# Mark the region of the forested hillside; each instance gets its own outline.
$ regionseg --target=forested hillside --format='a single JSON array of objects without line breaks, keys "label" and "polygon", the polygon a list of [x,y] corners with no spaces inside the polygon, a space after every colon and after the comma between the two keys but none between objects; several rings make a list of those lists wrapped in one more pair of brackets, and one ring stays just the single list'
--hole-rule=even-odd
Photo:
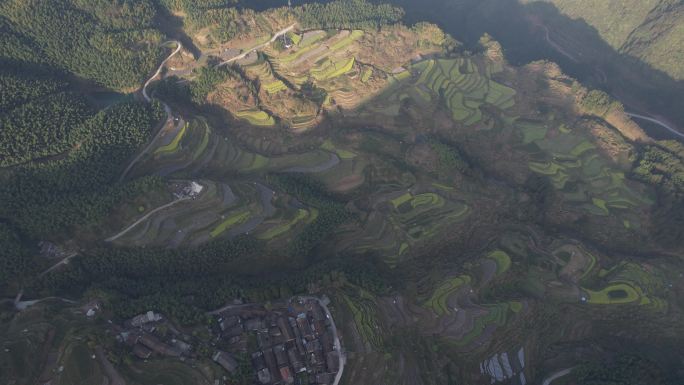
[{"label": "forested hillside", "polygon": [[[634,56],[677,79],[684,79],[684,3],[678,0],[606,0],[602,1],[590,0],[543,0],[554,4],[563,13],[575,19],[582,19],[597,30],[603,39],[619,52]],[[525,0],[530,3],[538,0]]]},{"label": "forested hillside", "polygon": [[162,40],[161,34],[153,28],[153,21],[157,10],[151,1],[133,1],[129,0],[116,2],[105,1],[65,0],[44,1],[34,0],[7,0],[0,3],[0,34],[2,62],[10,64],[48,64],[114,89],[125,89],[138,86],[140,82],[155,66],[161,54],[160,44]]},{"label": "forested hillside", "polygon": [[11,1],[0,2],[0,203],[0,237],[4,246],[0,258],[0,283],[20,280],[32,270],[33,249],[40,239],[59,238],[75,226],[83,226],[100,221],[120,201],[161,184],[157,178],[145,178],[122,184],[117,182],[123,166],[136,149],[145,142],[164,114],[160,106],[130,100],[102,108],[84,91],[104,87],[115,89],[136,89],[153,70],[162,52],[162,35],[151,27],[157,9],[148,1]]}]

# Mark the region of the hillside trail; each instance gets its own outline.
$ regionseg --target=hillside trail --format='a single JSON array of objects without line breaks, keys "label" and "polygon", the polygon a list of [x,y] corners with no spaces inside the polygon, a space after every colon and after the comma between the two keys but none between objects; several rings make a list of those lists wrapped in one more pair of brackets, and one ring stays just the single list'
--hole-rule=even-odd
[{"label": "hillside trail", "polygon": [[[139,161],[141,157],[149,151],[153,145],[161,135],[164,127],[171,123],[174,119],[172,110],[166,103],[162,102],[167,118],[158,130],[156,134],[148,144],[128,165],[119,178],[120,183],[128,174],[133,166]],[[161,73],[165,65],[170,59],[181,51],[183,45],[178,41],[171,41],[168,43],[173,43],[177,44],[177,48],[164,60],[162,62],[155,73],[144,83],[142,90],[142,94],[145,100],[150,103],[152,99],[147,92],[148,87]],[[185,122],[181,119],[176,120],[176,128]]]},{"label": "hillside trail", "polygon": [[225,65],[237,60],[243,59],[245,57],[249,54],[253,52],[263,48],[272,43],[278,38],[288,32],[292,30],[297,23],[293,23],[293,24],[275,33],[270,40],[238,55],[234,57],[222,62],[217,65],[217,67]]}]

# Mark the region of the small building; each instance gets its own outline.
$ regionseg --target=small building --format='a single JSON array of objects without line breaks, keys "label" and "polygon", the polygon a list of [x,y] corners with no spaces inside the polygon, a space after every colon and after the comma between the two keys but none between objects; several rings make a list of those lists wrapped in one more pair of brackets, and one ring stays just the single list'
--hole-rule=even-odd
[{"label": "small building", "polygon": [[267,330],[265,322],[262,318],[252,318],[247,320],[246,320],[244,324],[244,329],[248,331],[255,331],[262,330],[266,329]]},{"label": "small building", "polygon": [[146,347],[140,344],[136,344],[133,348],[133,354],[142,359],[146,359],[150,357],[152,353],[152,351]]},{"label": "small building", "polygon": [[152,322],[156,322],[161,320],[162,318],[161,314],[155,313],[151,310],[143,314],[138,315],[134,317],[130,320],[130,324],[134,327],[141,327],[145,324]]},{"label": "small building", "polygon": [[292,329],[289,323],[284,317],[280,317],[277,321],[278,328],[280,329],[281,333],[284,337],[285,341],[290,341],[294,339],[295,337],[292,331]]},{"label": "small building", "polygon": [[278,367],[286,366],[288,363],[288,358],[286,350],[284,345],[280,344],[282,345],[276,345],[276,346],[272,348],[276,358],[276,362]]},{"label": "small building", "polygon": [[266,368],[266,364],[264,356],[262,352],[261,351],[257,351],[251,355],[252,363],[253,368],[258,371],[263,369]]},{"label": "small building", "polygon": [[177,357],[181,355],[181,351],[162,342],[156,337],[150,334],[145,333],[140,336],[138,341],[142,344],[150,349],[155,352],[166,356],[170,356]]},{"label": "small building", "polygon": [[296,348],[292,347],[287,350],[289,360],[291,364],[294,369],[294,371],[298,373],[306,370],[306,368],[303,362],[302,358],[297,351]]},{"label": "small building", "polygon": [[272,377],[270,372],[268,368],[264,368],[262,369],[257,371],[257,375],[258,381],[262,384],[268,384],[272,382]]},{"label": "small building", "polygon": [[279,373],[276,358],[274,353],[272,349],[268,349],[263,351],[265,363],[270,372],[272,381],[275,382],[279,380]]},{"label": "small building", "polygon": [[289,367],[284,367],[280,368],[280,375],[282,379],[285,384],[292,384],[294,381],[294,379],[291,372]]},{"label": "small building", "polygon": [[228,353],[222,351],[218,351],[213,355],[212,359],[223,368],[230,373],[237,371],[238,364],[236,360]]}]

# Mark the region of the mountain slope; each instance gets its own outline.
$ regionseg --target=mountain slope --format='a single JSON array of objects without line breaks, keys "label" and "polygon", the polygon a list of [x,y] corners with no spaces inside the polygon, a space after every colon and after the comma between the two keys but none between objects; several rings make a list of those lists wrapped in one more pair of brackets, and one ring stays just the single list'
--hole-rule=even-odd
[{"label": "mountain slope", "polygon": [[[636,57],[656,68],[665,72],[677,80],[684,79],[684,3],[677,0],[542,0],[552,3],[564,14],[574,19],[582,19],[595,28],[604,40],[619,52]],[[531,1],[525,0],[530,3],[540,0]]]}]

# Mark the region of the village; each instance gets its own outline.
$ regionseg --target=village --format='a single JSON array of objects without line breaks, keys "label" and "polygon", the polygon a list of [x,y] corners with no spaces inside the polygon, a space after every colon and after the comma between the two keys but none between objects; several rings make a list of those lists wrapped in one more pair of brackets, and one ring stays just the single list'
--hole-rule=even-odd
[{"label": "village", "polygon": [[[268,305],[254,304],[238,304],[230,305],[211,313],[212,319],[210,349],[199,349],[197,345],[204,344],[193,336],[180,330],[162,315],[151,310],[127,320],[121,325],[111,324],[111,330],[119,342],[128,346],[131,354],[140,360],[149,360],[157,358],[176,358],[182,361],[194,362],[206,355],[224,370],[223,381],[240,371],[244,374],[245,357],[249,358],[250,371],[253,384],[272,385],[290,384],[307,385],[335,385],[339,382],[345,359],[334,322],[327,308],[329,301],[326,296],[321,299],[310,297],[295,297],[290,300]],[[216,379],[216,384],[224,383]]]}]

